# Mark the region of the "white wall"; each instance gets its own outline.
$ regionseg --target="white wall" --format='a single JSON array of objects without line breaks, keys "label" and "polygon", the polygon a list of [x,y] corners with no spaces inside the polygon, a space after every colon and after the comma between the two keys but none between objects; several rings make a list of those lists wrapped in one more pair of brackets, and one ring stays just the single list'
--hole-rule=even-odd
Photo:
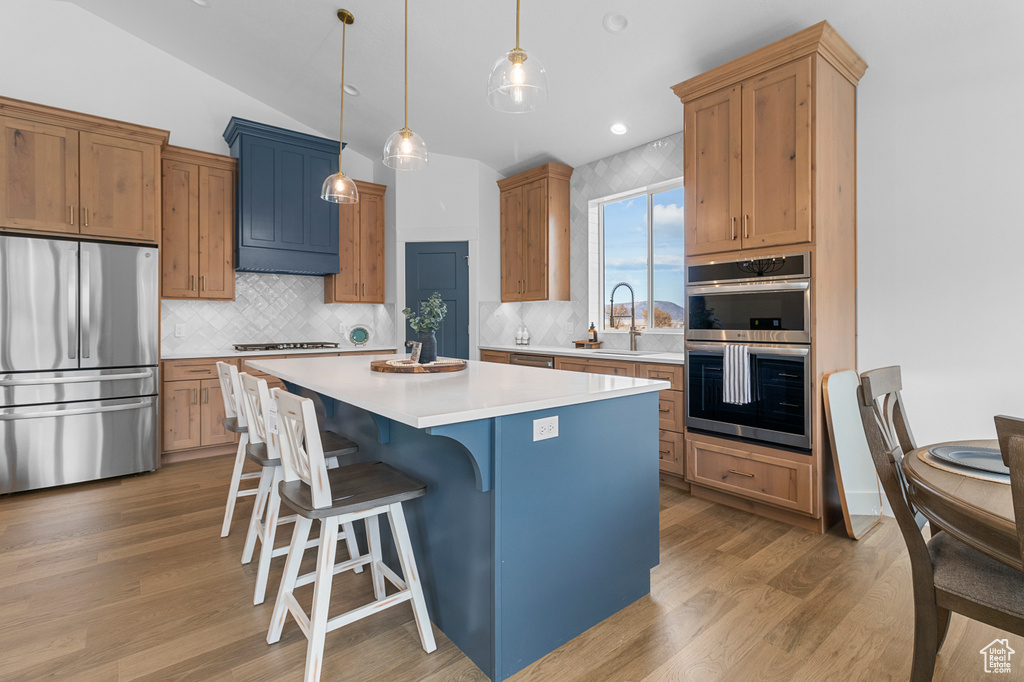
[{"label": "white wall", "polygon": [[[468,241],[470,261],[469,321],[470,325],[470,358],[478,358],[479,331],[478,316],[479,302],[484,295],[497,297],[499,286],[499,193],[496,182],[502,176],[476,160],[431,153],[428,166],[419,172],[394,172],[395,224],[394,272],[396,309],[400,312],[405,306],[405,243],[410,242]],[[396,343],[404,344],[405,325],[400,313],[396,322]]]},{"label": "white wall", "polygon": [[1019,351],[1024,333],[1024,288],[1021,284],[1021,256],[1024,252],[1024,217],[1020,199],[1024,194],[1024,137],[1019,119],[1024,108],[1024,53],[1017,47],[1024,24],[1024,2],[1002,0],[988,3],[915,4],[889,16],[866,17],[854,36],[835,26],[870,65],[858,89],[858,318],[860,370],[899,363],[903,370],[904,396],[918,443],[994,435],[993,414],[1003,413],[1024,416],[1024,359]]},{"label": "white wall", "polygon": [[[315,135],[336,136],[337,131],[317,131],[310,128],[72,4],[47,0],[4,0],[0,5],[0,26],[8,27],[0,44],[0,95],[169,130],[171,144],[221,154],[229,153],[222,134],[232,115]],[[373,162],[351,149],[343,154],[345,172],[358,179],[373,180]]]}]

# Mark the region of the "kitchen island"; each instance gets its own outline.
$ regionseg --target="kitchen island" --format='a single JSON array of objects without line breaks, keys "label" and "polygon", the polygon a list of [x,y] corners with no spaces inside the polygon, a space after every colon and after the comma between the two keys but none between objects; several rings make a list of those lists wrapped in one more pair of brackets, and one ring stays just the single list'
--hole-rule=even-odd
[{"label": "kitchen island", "polygon": [[324,424],[359,442],[359,459],[384,461],[426,482],[428,494],[405,505],[432,622],[492,679],[503,680],[649,592],[651,570],[658,562],[658,391],[667,387],[666,381],[584,374],[470,361],[465,371],[439,374],[387,374],[370,372],[369,361],[389,356],[270,359],[250,363],[254,368],[280,377],[293,390],[322,398]]}]

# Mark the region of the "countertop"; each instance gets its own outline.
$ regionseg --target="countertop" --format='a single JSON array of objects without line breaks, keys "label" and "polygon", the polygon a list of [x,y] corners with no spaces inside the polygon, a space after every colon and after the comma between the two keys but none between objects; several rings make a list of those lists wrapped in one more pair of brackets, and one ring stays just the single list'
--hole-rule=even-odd
[{"label": "countertop", "polygon": [[671,386],[665,381],[571,372],[553,372],[548,369],[470,361],[466,370],[432,374],[404,374],[371,372],[370,360],[390,359],[395,356],[383,356],[323,357],[259,360],[248,364],[252,367],[327,396],[416,428],[438,426],[659,391]]},{"label": "countertop", "polygon": [[479,349],[531,354],[573,356],[591,358],[600,358],[640,362],[674,364],[684,365],[685,353],[680,353],[649,351],[642,351],[635,352],[606,348],[594,349],[531,345],[525,346],[517,346],[481,345]]},{"label": "countertop", "polygon": [[395,351],[395,346],[357,346],[343,343],[337,348],[308,349],[269,350],[259,351],[236,351],[232,348],[220,349],[210,349],[195,351],[162,354],[160,358],[164,360],[225,357],[241,357],[283,355],[316,354],[347,352],[378,352]]}]

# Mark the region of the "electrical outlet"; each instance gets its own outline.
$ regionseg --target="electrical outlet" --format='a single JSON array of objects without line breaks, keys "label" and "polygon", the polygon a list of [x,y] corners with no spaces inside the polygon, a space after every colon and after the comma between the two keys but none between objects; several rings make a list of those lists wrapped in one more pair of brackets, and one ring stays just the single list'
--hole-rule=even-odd
[{"label": "electrical outlet", "polygon": [[573,332],[574,328],[572,323],[566,323],[565,326],[565,330],[564,328],[565,333],[571,335]]},{"label": "electrical outlet", "polygon": [[185,338],[185,324],[181,323],[175,324],[174,331],[174,336],[177,338]]},{"label": "electrical outlet", "polygon": [[346,331],[345,323],[339,323],[338,326],[338,330],[340,334],[345,335]]},{"label": "electrical outlet", "polygon": [[533,440],[536,441],[558,437],[558,415],[549,417],[533,420]]}]

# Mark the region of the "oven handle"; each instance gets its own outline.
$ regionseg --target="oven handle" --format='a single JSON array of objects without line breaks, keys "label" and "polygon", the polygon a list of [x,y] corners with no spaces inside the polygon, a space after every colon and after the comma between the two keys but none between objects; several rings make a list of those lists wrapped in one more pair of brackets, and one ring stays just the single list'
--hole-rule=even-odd
[{"label": "oven handle", "polygon": [[[756,355],[760,354],[801,357],[806,357],[809,353],[809,348],[796,346],[763,346],[743,344],[731,344],[734,345],[748,345],[752,355]],[[724,353],[725,346],[730,344],[708,344],[686,343],[684,348],[688,351],[706,352],[715,353]]]},{"label": "oven handle", "polygon": [[697,295],[743,293],[753,293],[787,291],[805,291],[809,289],[809,280],[799,280],[797,281],[763,282],[744,284],[689,286],[686,291],[687,295]]}]

